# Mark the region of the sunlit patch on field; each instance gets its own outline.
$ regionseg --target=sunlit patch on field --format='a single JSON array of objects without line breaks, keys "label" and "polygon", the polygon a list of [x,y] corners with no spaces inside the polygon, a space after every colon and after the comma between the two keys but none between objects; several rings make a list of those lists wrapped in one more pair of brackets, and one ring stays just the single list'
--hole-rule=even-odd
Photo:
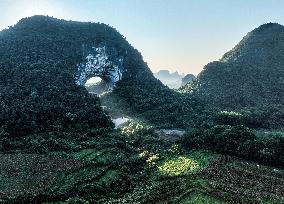
[{"label": "sunlit patch on field", "polygon": [[189,157],[183,156],[182,156],[177,157],[177,158],[165,161],[163,164],[158,167],[158,170],[161,174],[171,176],[178,176],[183,174],[187,174],[193,172],[198,169],[200,168],[198,162]]},{"label": "sunlit patch on field", "polygon": [[147,130],[152,127],[150,127],[145,124],[141,123],[143,122],[137,121],[131,121],[131,122],[127,124],[123,127],[122,126],[121,132],[123,135],[130,136],[134,135],[141,131],[147,131]]}]

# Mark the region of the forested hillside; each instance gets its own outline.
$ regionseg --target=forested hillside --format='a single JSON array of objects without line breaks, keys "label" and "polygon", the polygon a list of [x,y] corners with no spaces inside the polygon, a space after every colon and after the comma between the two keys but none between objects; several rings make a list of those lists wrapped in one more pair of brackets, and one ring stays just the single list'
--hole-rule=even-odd
[{"label": "forested hillside", "polygon": [[[103,24],[66,21],[44,16],[36,16],[23,19],[14,26],[0,33],[0,71],[1,85],[0,94],[1,105],[0,126],[5,134],[12,136],[21,136],[33,132],[41,132],[54,127],[60,128],[73,127],[79,124],[97,128],[107,128],[112,127],[112,123],[100,107],[100,101],[96,97],[89,95],[84,86],[75,83],[78,64],[85,61],[84,55],[88,47],[95,46],[109,48],[109,53],[115,53],[123,59],[122,80],[116,83],[117,87],[113,93],[121,101],[125,101],[132,111],[139,114],[155,123],[163,121],[169,121],[187,110],[181,111],[179,95],[166,87],[160,82],[154,78],[150,70],[143,60],[141,54],[130,45],[115,29]],[[163,110],[164,114],[159,114],[160,110]],[[154,114],[150,111],[156,111],[158,114]]]},{"label": "forested hillside", "polygon": [[[243,114],[247,115],[251,114],[260,122],[268,121],[264,126],[268,127],[272,125],[279,126],[283,125],[284,111],[284,56],[284,26],[277,24],[269,23],[261,26],[246,35],[239,44],[230,51],[224,55],[220,61],[209,63],[198,76],[197,81],[182,88],[182,91],[189,92],[194,92],[214,106],[224,109],[229,109],[237,111],[243,110]],[[257,126],[261,126],[261,124],[254,124]]]}]

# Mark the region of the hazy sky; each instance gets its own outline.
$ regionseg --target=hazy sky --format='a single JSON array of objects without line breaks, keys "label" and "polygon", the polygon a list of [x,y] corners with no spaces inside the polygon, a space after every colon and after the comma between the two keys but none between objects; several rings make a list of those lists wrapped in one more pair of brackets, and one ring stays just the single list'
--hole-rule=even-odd
[{"label": "hazy sky", "polygon": [[203,66],[211,61],[220,59],[222,55],[233,47],[246,33],[264,23],[271,22],[277,22],[284,25],[284,0],[0,0],[0,30],[14,24],[23,17],[39,14],[48,15],[60,18],[82,21],[102,22],[111,25],[121,32],[133,46],[137,48],[142,54],[145,60],[154,72],[161,69],[168,69],[172,71],[176,70],[180,72],[197,74],[202,70]]}]

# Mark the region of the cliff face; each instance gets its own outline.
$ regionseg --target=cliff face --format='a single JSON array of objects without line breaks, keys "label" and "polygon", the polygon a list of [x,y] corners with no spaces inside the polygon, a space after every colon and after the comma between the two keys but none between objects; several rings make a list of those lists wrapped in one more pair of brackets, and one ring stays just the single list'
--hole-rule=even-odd
[{"label": "cliff face", "polygon": [[84,85],[89,78],[96,76],[101,77],[108,85],[111,89],[119,81],[122,79],[122,75],[125,70],[123,64],[124,60],[124,56],[119,56],[115,48],[99,45],[98,46],[94,45],[93,46],[87,45],[83,45],[82,48],[83,54],[83,58],[82,62],[76,65],[77,71],[74,77],[76,85]]}]

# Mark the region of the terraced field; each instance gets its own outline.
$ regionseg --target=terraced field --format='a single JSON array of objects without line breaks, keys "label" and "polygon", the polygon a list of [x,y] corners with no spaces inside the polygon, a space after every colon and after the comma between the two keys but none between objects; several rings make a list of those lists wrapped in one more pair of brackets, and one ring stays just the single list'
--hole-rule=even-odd
[{"label": "terraced field", "polygon": [[207,181],[208,193],[213,196],[222,200],[225,200],[230,203],[284,203],[284,172],[283,170],[265,166],[254,163],[249,162],[225,157],[226,156],[220,156],[217,160],[213,162],[205,169],[198,174],[199,177]]},{"label": "terraced field", "polygon": [[75,171],[86,165],[81,161],[73,159],[69,159],[58,157],[53,157],[45,155],[33,154],[27,154],[15,153],[13,154],[0,154],[0,203],[5,201],[10,202],[15,199],[16,200],[22,196],[26,197],[30,197],[44,193],[45,188],[55,181],[58,174],[65,172]]},{"label": "terraced field", "polygon": [[51,152],[47,154],[30,154],[17,152],[13,153],[1,153],[0,158],[0,203],[107,203],[111,204],[128,203],[146,204],[151,203],[178,203],[182,204],[201,203],[209,204],[238,203],[245,204],[276,203],[284,203],[284,170],[279,168],[265,166],[260,164],[222,155],[200,150],[190,150],[172,141],[165,140],[153,130],[145,126],[132,123],[118,131],[122,132],[118,135],[111,135],[100,137],[89,138],[85,141],[78,141],[75,146],[80,145],[84,147],[66,152]]}]

